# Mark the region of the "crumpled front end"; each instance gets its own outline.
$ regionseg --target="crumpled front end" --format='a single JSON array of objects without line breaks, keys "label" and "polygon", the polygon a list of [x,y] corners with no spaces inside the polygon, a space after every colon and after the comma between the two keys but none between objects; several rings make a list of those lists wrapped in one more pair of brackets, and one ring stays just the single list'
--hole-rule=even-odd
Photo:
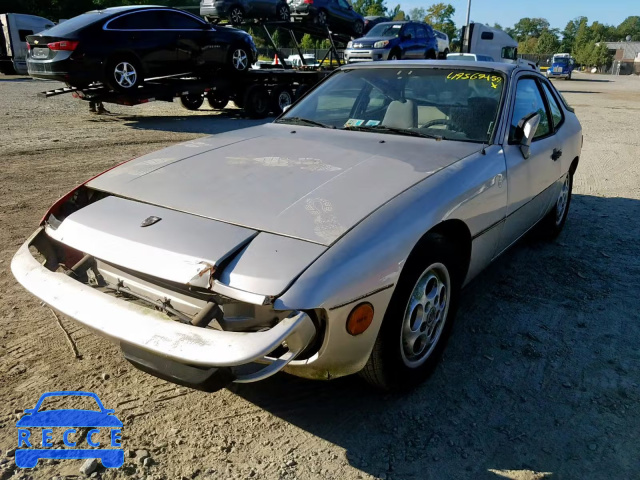
[{"label": "crumpled front end", "polygon": [[293,240],[283,238],[284,244],[278,245],[278,238],[249,229],[102,194],[84,191],[92,199],[80,202],[78,193],[65,201],[65,209],[57,209],[21,247],[12,260],[12,273],[24,287],[54,309],[119,344],[126,358],[140,369],[173,382],[212,392],[232,382],[250,382],[263,379],[279,371],[296,358],[304,359],[316,354],[322,341],[322,314],[316,311],[276,310],[273,306],[273,298],[287,288],[292,279],[321,253],[324,247],[303,243],[286,254],[295,257],[270,277],[255,275],[256,261],[267,267],[281,263],[280,252]]}]

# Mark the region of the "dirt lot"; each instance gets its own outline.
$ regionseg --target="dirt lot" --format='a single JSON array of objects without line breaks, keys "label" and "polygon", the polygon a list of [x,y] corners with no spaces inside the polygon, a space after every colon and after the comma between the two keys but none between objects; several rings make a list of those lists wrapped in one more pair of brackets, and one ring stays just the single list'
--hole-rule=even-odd
[{"label": "dirt lot", "polygon": [[[239,117],[236,111],[191,113],[174,104],[153,104],[133,108],[108,106],[111,115],[90,115],[87,104],[66,96],[42,101],[34,94],[55,84],[0,76],[0,319],[0,478],[77,477],[82,461],[43,461],[33,471],[16,469],[8,450],[16,447],[16,413],[33,406],[42,392],[56,390],[92,390],[125,422],[123,446],[129,450],[123,469],[96,471],[101,478],[196,479],[242,478],[425,479],[535,479],[549,476],[555,479],[640,478],[640,136],[640,78],[576,75],[575,81],[556,83],[575,107],[584,127],[584,147],[566,229],[556,242],[549,244],[527,239],[510,251],[467,289],[444,362],[428,383],[408,396],[379,395],[354,377],[326,383],[305,381],[282,374],[258,384],[235,386],[214,394],[195,393],[133,370],[115,347],[62,318],[82,357],[77,359],[51,311],[18,286],[9,272],[10,259],[52,202],[81,181],[121,161],[177,142],[257,123]],[[152,460],[142,467],[141,449],[147,450]]]}]

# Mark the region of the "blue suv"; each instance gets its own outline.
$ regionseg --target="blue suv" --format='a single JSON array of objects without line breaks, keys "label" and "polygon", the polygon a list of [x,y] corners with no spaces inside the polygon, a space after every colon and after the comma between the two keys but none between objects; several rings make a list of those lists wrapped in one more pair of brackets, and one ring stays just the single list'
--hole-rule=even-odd
[{"label": "blue suv", "polygon": [[438,55],[437,39],[431,26],[422,22],[404,21],[381,23],[375,26],[363,37],[349,42],[344,54],[346,63],[369,61],[413,59],[436,59]]}]

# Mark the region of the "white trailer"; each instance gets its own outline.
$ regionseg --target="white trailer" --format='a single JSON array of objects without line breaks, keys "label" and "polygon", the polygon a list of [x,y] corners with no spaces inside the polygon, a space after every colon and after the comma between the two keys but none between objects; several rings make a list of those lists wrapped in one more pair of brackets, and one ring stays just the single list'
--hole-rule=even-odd
[{"label": "white trailer", "polygon": [[6,13],[0,15],[0,72],[6,74],[27,74],[26,55],[26,36],[38,33],[54,26],[53,22],[45,18],[32,15]]},{"label": "white trailer", "polygon": [[468,35],[468,40],[465,31],[467,26],[463,27],[461,38],[467,41],[462,48],[462,53],[470,53],[492,57],[495,61],[509,63],[517,63],[517,51],[518,43],[504,31],[490,27],[486,25],[478,23],[470,23]]}]

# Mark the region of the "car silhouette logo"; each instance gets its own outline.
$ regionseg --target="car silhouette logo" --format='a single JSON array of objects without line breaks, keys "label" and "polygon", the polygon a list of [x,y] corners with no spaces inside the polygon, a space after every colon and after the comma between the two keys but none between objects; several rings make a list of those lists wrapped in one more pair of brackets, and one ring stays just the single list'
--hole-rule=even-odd
[{"label": "car silhouette logo", "polygon": [[[39,459],[87,459],[100,458],[104,467],[109,468],[121,467],[124,462],[124,451],[120,443],[122,423],[114,414],[114,410],[105,408],[95,393],[79,391],[45,392],[40,398],[34,408],[25,410],[25,415],[18,420],[16,424],[18,431],[18,447],[15,453],[15,464],[21,468],[32,468],[36,466]],[[96,401],[99,411],[82,409],[64,409],[39,411],[44,400],[50,397],[90,397]],[[56,426],[65,428],[62,438],[65,448],[53,448],[53,430]],[[95,436],[100,433],[101,428],[110,430],[109,441],[109,448],[102,448]],[[91,428],[86,436],[86,442],[91,448],[79,448],[78,444],[83,436],[76,432],[76,428]],[[41,437],[35,433],[34,428],[41,429]]]}]

